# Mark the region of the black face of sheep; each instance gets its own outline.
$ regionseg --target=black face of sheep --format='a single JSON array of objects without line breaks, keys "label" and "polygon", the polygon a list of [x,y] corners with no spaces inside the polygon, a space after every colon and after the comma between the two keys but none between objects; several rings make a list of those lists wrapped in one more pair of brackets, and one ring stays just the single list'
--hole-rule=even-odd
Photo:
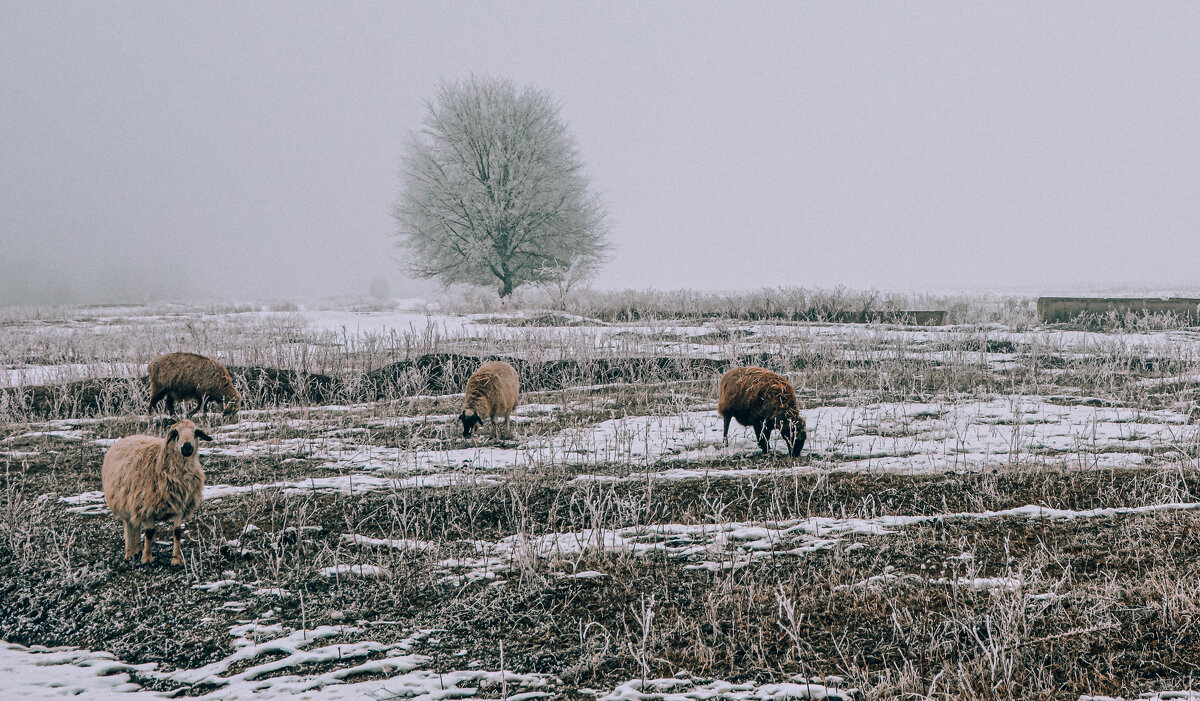
[{"label": "black face of sheep", "polygon": [[802,417],[793,421],[785,421],[781,427],[781,433],[789,447],[791,456],[799,456],[807,437],[805,420]]},{"label": "black face of sheep", "polygon": [[460,414],[459,418],[463,426],[463,438],[470,438],[474,427],[482,422],[482,418],[477,414],[473,412],[469,414],[465,411]]}]

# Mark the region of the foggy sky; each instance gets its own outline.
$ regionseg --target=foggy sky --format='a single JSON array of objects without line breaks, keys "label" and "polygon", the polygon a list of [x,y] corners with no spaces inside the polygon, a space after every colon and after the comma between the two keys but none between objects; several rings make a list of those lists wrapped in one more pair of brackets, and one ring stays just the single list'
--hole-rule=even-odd
[{"label": "foggy sky", "polygon": [[556,98],[611,218],[615,257],[597,281],[600,287],[744,289],[773,285],[874,287],[878,289],[1176,287],[1200,286],[1200,5],[1192,3],[698,3],[624,2],[566,3],[56,3],[0,1],[0,303],[164,297],[282,298],[364,293],[371,278],[386,277],[398,294],[424,289],[404,281],[389,241],[403,144],[441,80],[490,73],[546,89]]}]

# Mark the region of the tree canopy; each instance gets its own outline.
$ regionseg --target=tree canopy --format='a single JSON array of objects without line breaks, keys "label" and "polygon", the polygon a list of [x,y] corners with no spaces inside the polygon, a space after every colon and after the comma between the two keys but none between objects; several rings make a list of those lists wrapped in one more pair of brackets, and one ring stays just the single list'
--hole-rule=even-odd
[{"label": "tree canopy", "polygon": [[442,84],[435,101],[428,104],[423,127],[412,136],[403,163],[401,192],[395,211],[398,245],[406,252],[409,271],[419,277],[439,279],[443,284],[462,283],[497,286],[502,297],[522,284],[552,282],[569,270],[593,272],[605,260],[608,247],[605,210],[592,189],[575,146],[559,116],[559,108],[547,93],[532,87],[519,88],[506,78],[476,77]]}]

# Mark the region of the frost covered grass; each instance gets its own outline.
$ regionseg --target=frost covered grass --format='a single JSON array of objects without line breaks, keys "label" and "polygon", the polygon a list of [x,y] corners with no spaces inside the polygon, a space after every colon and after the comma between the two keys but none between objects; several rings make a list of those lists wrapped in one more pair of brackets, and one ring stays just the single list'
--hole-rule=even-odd
[{"label": "frost covered grass", "polygon": [[[0,665],[32,695],[51,677],[18,672],[31,664],[89,695],[160,691],[211,698],[258,698],[304,693],[313,698],[1006,698],[1134,697],[1200,688],[1192,674],[1200,654],[1200,442],[1193,410],[1200,372],[1200,333],[1173,325],[1125,325],[1115,330],[1044,328],[999,313],[943,329],[796,321],[728,307],[748,301],[663,299],[655,313],[621,322],[613,297],[567,310],[461,308],[462,314],[410,304],[309,310],[294,305],[88,309],[13,315],[1,326],[5,390],[0,401],[0,611]],[[216,441],[201,451],[208,478],[206,503],[186,533],[183,568],[124,564],[119,533],[99,494],[102,453],[120,435],[163,430],[160,417],[147,417],[140,373],[155,354],[184,348],[222,357],[251,390],[240,423],[208,426]],[[796,386],[810,433],[804,456],[759,455],[749,430],[735,425],[726,447],[715,412],[716,378],[729,363],[753,361],[783,371]],[[456,423],[463,374],[487,352],[523,360],[531,376],[511,441],[464,440]],[[302,373],[305,387],[267,385],[271,370]],[[971,301],[980,310],[1005,308],[994,299]]]},{"label": "frost covered grass", "polygon": [[484,311],[497,312],[517,309],[543,314],[549,309],[575,316],[617,323],[644,320],[713,319],[747,321],[828,321],[843,315],[893,311],[948,310],[951,323],[1004,323],[1012,325],[1032,324],[1034,320],[1035,301],[1032,297],[1017,295],[908,293],[791,287],[778,287],[745,292],[713,293],[690,290],[661,290],[583,291],[558,298],[537,289],[523,289],[504,307],[495,295],[470,288],[445,296],[440,305],[441,309],[466,313]]}]

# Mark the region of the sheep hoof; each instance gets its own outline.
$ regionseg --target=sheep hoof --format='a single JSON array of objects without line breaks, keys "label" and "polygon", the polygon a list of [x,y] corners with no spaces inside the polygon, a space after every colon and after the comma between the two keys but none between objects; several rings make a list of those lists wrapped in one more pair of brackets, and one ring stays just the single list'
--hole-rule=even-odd
[{"label": "sheep hoof", "polygon": [[141,563],[144,564],[149,564],[152,562],[152,558],[148,557],[142,557],[141,559]]},{"label": "sheep hoof", "polygon": [[172,558],[171,564],[175,566],[178,566],[183,564],[183,560],[180,558]]}]

